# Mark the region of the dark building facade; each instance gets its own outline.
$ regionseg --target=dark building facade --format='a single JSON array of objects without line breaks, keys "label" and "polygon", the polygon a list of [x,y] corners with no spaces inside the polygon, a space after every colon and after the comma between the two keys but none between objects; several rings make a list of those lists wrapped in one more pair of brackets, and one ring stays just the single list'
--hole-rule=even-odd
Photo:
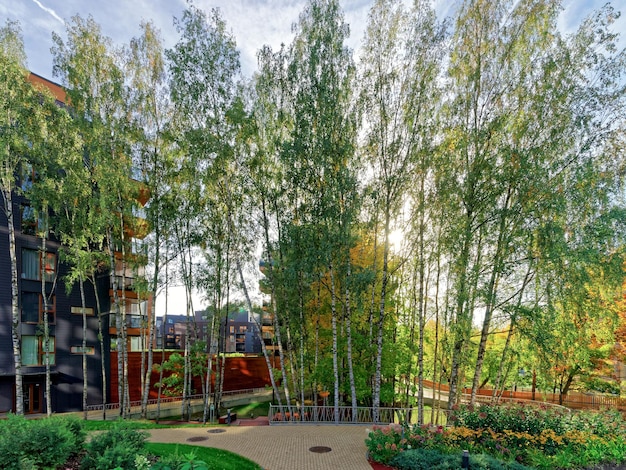
[{"label": "dark building facade", "polygon": [[[18,276],[18,298],[19,306],[24,408],[25,413],[45,413],[45,355],[42,330],[44,309],[41,274],[43,266],[49,328],[49,359],[51,366],[51,405],[54,412],[77,411],[82,409],[83,372],[82,367],[83,349],[82,345],[83,323],[80,292],[77,284],[68,295],[64,280],[69,270],[59,259],[59,243],[52,239],[47,240],[45,253],[42,252],[42,241],[32,231],[28,202],[24,197],[13,193],[13,206]],[[12,339],[11,283],[11,262],[9,254],[8,222],[4,212],[0,211],[0,299],[0,412],[15,410],[15,372]],[[85,284],[87,323],[87,345],[85,349],[87,361],[88,401],[90,405],[102,403],[101,350],[97,336],[96,295],[100,296],[101,306],[105,311],[109,310],[109,282],[107,273],[103,273],[95,288],[90,283]],[[107,349],[110,341],[106,316],[104,316],[104,344]],[[108,370],[108,350],[104,352]]]},{"label": "dark building facade", "polygon": [[[16,190],[12,192],[12,207],[18,277],[19,334],[23,383],[24,413],[46,413],[46,359],[50,365],[50,395],[52,412],[82,411],[83,377],[83,355],[87,363],[87,405],[97,405],[110,398],[110,386],[107,398],[102,396],[103,382],[111,376],[110,348],[116,346],[114,339],[117,333],[114,326],[115,315],[111,310],[113,293],[110,272],[105,270],[98,274],[94,285],[88,281],[84,283],[86,306],[86,346],[83,347],[83,315],[79,285],[72,285],[69,293],[65,282],[70,268],[60,261],[60,244],[53,236],[47,239],[43,250],[42,239],[37,236],[40,221],[21,190],[25,190],[36,181],[37,170],[24,163],[16,176]],[[12,338],[12,281],[8,219],[4,211],[0,209],[0,413],[16,410],[16,378]],[[125,292],[128,333],[128,350],[139,349],[141,345],[138,339],[142,325],[150,320],[152,308],[151,299],[139,299],[133,288],[133,278],[126,272],[121,272],[120,253],[115,252],[115,276],[119,281],[118,295]],[[65,92],[61,86],[31,73],[29,79],[34,85],[47,87],[55,97],[58,105],[64,106]],[[45,309],[47,314],[49,327],[49,345],[46,352],[43,330]],[[100,302],[103,348],[98,339],[98,316],[96,297]],[[149,196],[138,183],[137,203],[143,205]],[[133,242],[146,235],[129,232]],[[103,357],[107,377],[103,377],[102,370]]]}]

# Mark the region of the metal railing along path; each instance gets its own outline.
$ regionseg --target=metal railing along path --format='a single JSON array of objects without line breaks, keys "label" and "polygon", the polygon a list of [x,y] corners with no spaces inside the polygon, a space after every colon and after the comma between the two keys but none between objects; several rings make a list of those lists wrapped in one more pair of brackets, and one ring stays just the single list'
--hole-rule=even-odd
[{"label": "metal railing along path", "polygon": [[308,405],[302,406],[297,405],[287,406],[270,405],[268,416],[270,425],[277,424],[350,424],[358,425],[371,424],[384,424],[410,422],[413,412],[417,417],[417,408],[399,408],[383,407],[379,408],[378,419],[374,420],[374,409],[370,407],[357,407],[355,413],[351,406],[312,406]]},{"label": "metal railing along path", "polygon": [[[164,397],[147,400],[147,412],[156,412],[160,402],[161,409],[170,409],[182,406],[183,397]],[[104,409],[108,417],[110,411],[119,411],[120,407],[120,403],[106,403],[108,404],[88,405],[87,410],[89,419],[99,419]],[[240,390],[226,391],[222,392],[222,398],[228,398],[240,396],[254,396],[267,394],[267,389],[263,388],[241,389]],[[127,414],[131,415],[140,414],[142,407],[142,401],[132,401],[127,404]],[[203,403],[204,399],[204,395],[200,394],[183,398],[193,403]],[[207,402],[211,404],[211,396]]]}]

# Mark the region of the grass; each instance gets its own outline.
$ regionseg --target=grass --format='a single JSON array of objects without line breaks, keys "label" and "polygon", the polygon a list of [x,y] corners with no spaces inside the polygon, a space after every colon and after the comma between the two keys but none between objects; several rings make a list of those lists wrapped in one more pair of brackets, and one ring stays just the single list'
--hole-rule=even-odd
[{"label": "grass", "polygon": [[255,402],[245,405],[238,406],[231,408],[231,413],[237,413],[238,418],[250,418],[252,414],[254,417],[263,416],[268,416],[270,404],[270,402]]},{"label": "grass", "polygon": [[[151,429],[170,428],[174,426],[166,424],[156,424],[155,422],[148,420],[139,420],[135,419],[131,420],[124,420],[118,419],[116,420],[93,420],[81,421],[83,429],[88,432],[93,431],[105,431],[113,428],[117,426],[122,422],[123,422],[125,428],[141,430],[142,429]],[[180,424],[176,423],[175,427],[198,427],[202,426],[201,424],[180,422]]]},{"label": "grass", "polygon": [[193,452],[195,460],[204,461],[210,469],[233,470],[247,469],[254,470],[262,470],[262,467],[248,459],[228,451],[214,448],[195,446],[182,444],[147,443],[146,448],[150,454],[164,457],[172,455],[188,455]]}]

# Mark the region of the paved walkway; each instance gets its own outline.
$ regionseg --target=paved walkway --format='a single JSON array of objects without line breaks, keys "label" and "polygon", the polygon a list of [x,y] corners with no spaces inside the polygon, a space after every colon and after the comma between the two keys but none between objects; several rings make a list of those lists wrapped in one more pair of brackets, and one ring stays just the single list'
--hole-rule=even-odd
[{"label": "paved walkway", "polygon": [[[149,442],[172,443],[180,443],[224,449],[246,457],[257,463],[265,470],[372,470],[367,460],[365,441],[367,431],[365,426],[309,425],[243,426],[235,424],[227,427],[177,428],[148,430],[151,436]],[[329,447],[330,451],[322,453],[309,451],[313,447]]]}]

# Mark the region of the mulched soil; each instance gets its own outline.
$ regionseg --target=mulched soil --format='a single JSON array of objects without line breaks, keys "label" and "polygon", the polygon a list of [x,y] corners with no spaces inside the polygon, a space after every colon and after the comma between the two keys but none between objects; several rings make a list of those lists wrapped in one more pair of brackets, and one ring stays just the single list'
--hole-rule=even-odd
[{"label": "mulched soil", "polygon": [[80,466],[81,460],[83,456],[81,453],[80,455],[76,455],[71,457],[64,465],[60,467],[60,470],[80,470]]},{"label": "mulched soil", "polygon": [[373,470],[394,470],[394,467],[392,467],[379,463],[378,463],[371,460],[368,461]]},{"label": "mulched soil", "polygon": [[268,426],[269,424],[269,418],[266,416],[262,416],[252,419],[240,419],[234,423],[235,425],[244,426]]}]

